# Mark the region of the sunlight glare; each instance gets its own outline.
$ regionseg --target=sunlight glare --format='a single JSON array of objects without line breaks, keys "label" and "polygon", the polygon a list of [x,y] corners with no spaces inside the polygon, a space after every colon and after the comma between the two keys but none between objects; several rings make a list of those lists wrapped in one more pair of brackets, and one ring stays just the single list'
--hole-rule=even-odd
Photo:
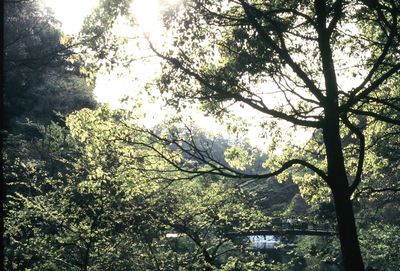
[{"label": "sunlight glare", "polygon": [[62,29],[65,34],[77,34],[80,30],[85,16],[89,15],[92,10],[99,4],[99,0],[87,0],[83,1],[79,0],[71,0],[67,1],[57,0],[42,0],[44,6],[49,7],[53,11],[55,16],[62,24]]},{"label": "sunlight glare", "polygon": [[160,5],[159,0],[149,0],[145,1],[141,0],[136,0],[132,2],[131,11],[135,18],[137,23],[144,33],[144,34],[154,36],[160,34],[161,30],[160,13]]},{"label": "sunlight glare", "polygon": [[164,10],[169,7],[176,6],[183,1],[181,0],[133,0],[130,7],[131,12],[135,19],[137,24],[141,29],[145,35],[154,39],[158,40],[162,38],[163,30],[161,19],[161,15]]}]

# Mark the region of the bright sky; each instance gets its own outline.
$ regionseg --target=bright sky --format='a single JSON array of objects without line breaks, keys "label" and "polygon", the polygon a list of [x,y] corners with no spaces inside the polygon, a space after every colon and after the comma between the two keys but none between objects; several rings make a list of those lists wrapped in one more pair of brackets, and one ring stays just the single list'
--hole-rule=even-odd
[{"label": "bright sky", "polygon": [[56,18],[62,23],[62,27],[65,34],[75,34],[79,32],[83,22],[85,16],[89,14],[98,4],[99,0],[46,0],[42,0],[45,6],[50,7],[54,12]]},{"label": "bright sky", "polygon": [[[154,59],[135,62],[128,74],[121,76],[125,72],[115,71],[110,74],[98,74],[96,83],[95,94],[99,102],[107,103],[114,107],[121,107],[120,99],[127,95],[138,97],[147,83],[155,78],[159,70],[158,61],[155,57]],[[55,16],[62,24],[62,28],[65,34],[72,35],[79,32],[85,17],[98,5],[99,0],[42,0],[45,6],[50,7],[54,12]],[[163,31],[160,20],[160,12],[163,7],[160,3],[167,5],[174,5],[183,0],[133,0],[131,7],[132,12],[139,24],[142,31],[147,34],[151,34],[150,38],[153,43],[157,43],[162,35]],[[145,96],[140,96],[144,105],[143,110],[147,117],[146,123],[155,124],[172,111],[166,111],[160,102],[152,103],[148,103]],[[210,117],[206,117],[194,109],[190,109],[185,115],[190,115],[197,125],[211,132],[224,133],[224,129],[215,120]],[[265,142],[261,141],[258,135],[262,130],[258,127],[250,127],[249,132],[250,141],[261,148],[265,146]],[[251,117],[248,110],[239,109],[240,117],[254,121],[257,118],[254,111]],[[121,25],[116,31],[124,33],[134,31],[125,25]],[[296,136],[298,141],[305,141],[304,133]]]},{"label": "bright sky", "polygon": [[[109,74],[105,73],[97,74],[97,78],[95,91],[98,101],[111,104],[109,105],[116,107],[120,105],[119,100],[127,94],[131,94],[136,89],[143,88],[147,82],[153,79],[157,70],[157,62],[150,60],[136,61],[132,69],[131,74],[123,76],[120,75],[128,71],[117,70]],[[54,12],[55,16],[62,24],[62,29],[65,34],[70,35],[78,34],[82,26],[85,17],[90,14],[93,9],[99,4],[99,0],[42,0],[45,6],[50,7]],[[144,32],[156,33],[154,36],[161,36],[161,25],[159,19],[160,6],[159,5],[160,0],[134,0],[131,9]],[[118,33],[124,35],[130,35],[129,31],[134,31],[122,23],[117,29]],[[174,4],[177,0],[170,0],[166,3]]]},{"label": "bright sky", "polygon": [[[146,114],[145,122],[149,125],[153,125],[160,122],[171,111],[166,111],[160,102],[153,103],[148,103],[147,97],[142,91],[147,83],[154,79],[159,69],[158,60],[156,58],[140,61],[136,61],[132,66],[130,74],[126,74],[126,71],[117,70],[109,74],[105,73],[97,75],[95,94],[98,101],[103,103],[107,103],[114,107],[121,107],[120,99],[128,95],[135,97],[140,95],[143,108],[142,113]],[[54,12],[55,16],[62,24],[62,29],[65,34],[70,35],[78,34],[82,26],[85,16],[89,15],[94,8],[98,5],[99,0],[42,0],[45,6],[50,7]],[[160,20],[161,3],[169,5],[177,4],[179,0],[133,0],[131,10],[139,24],[142,31],[147,34],[151,33],[150,39],[157,44],[157,38],[162,37],[162,28]],[[194,118],[196,124],[210,131],[222,132],[224,130],[210,117],[206,117],[194,110],[186,114]],[[123,35],[132,30],[124,24],[117,28],[117,31]]]}]

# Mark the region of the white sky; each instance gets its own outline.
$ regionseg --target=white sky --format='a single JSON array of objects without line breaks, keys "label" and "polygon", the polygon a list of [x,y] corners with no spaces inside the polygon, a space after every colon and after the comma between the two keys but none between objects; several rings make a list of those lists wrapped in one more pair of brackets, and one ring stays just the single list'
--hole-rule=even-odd
[{"label": "white sky", "polygon": [[[133,95],[135,90],[143,88],[145,84],[153,79],[155,75],[155,70],[157,70],[157,61],[155,64],[154,59],[150,62],[146,61],[138,61],[134,63],[131,74],[126,74],[128,71],[119,69],[110,74],[104,73],[97,74],[97,79],[96,83],[95,94],[99,102],[107,103],[114,107],[120,106],[119,100],[128,94]],[[62,29],[65,35],[73,35],[78,34],[82,26],[85,17],[90,14],[93,9],[99,4],[99,0],[42,0],[45,6],[50,7],[54,12],[55,16],[62,24]],[[132,9],[137,16],[137,18],[145,32],[150,32],[158,34],[162,31],[158,18],[159,8],[158,4],[159,0],[137,0],[133,2]],[[123,35],[132,30],[128,27],[121,25],[118,30]],[[120,75],[125,73],[125,77]]]},{"label": "white sky", "polygon": [[75,34],[79,32],[86,14],[87,16],[98,4],[99,0],[42,0],[45,6],[50,7],[53,11],[57,19],[63,24],[62,28],[65,34]]},{"label": "white sky", "polygon": [[[121,107],[120,99],[127,95],[134,97],[138,97],[147,83],[156,77],[159,67],[156,59],[148,60],[135,62],[128,74],[122,76],[116,74],[124,74],[124,71],[115,71],[111,74],[103,73],[98,74],[96,83],[95,92],[96,97],[99,102],[110,104],[113,107]],[[85,17],[98,5],[99,0],[42,0],[45,6],[50,7],[54,12],[55,16],[62,24],[62,29],[65,34],[70,35],[77,34],[80,30]],[[159,16],[161,8],[159,3],[162,2],[169,5],[173,5],[182,0],[133,0],[131,9],[141,28],[144,33],[151,33],[150,38],[154,44],[162,35],[162,29]],[[146,116],[146,124],[155,124],[172,112],[166,109],[159,103],[149,104],[146,99],[146,95],[140,97],[143,104],[143,112]],[[225,129],[219,125],[212,117],[206,117],[194,109],[190,109],[185,115],[191,116],[195,123],[202,128],[215,133],[226,133]],[[261,148],[265,146],[266,142],[258,137],[262,130],[258,126],[249,127],[249,137],[251,143]],[[250,110],[241,108],[237,111],[240,117],[250,120],[255,124],[257,117],[254,110],[250,116]],[[304,133],[297,133],[296,141],[305,141],[307,138]],[[119,27],[118,32],[125,33],[130,30],[125,26]]]},{"label": "white sky", "polygon": [[[117,70],[110,74],[104,73],[97,74],[96,86],[94,92],[97,100],[102,103],[107,103],[114,107],[121,107],[120,99],[128,95],[134,97],[139,95],[143,95],[140,99],[143,104],[142,113],[146,114],[146,118],[144,121],[148,125],[153,125],[159,122],[168,115],[171,111],[165,109],[159,102],[151,104],[147,102],[146,95],[140,94],[147,83],[154,79],[159,69],[158,63],[156,59],[149,59],[151,60],[138,61],[133,64],[131,74],[120,75],[127,71]],[[50,7],[53,11],[56,17],[62,24],[62,29],[65,35],[70,35],[78,34],[82,26],[84,19],[98,4],[100,0],[42,0],[45,6]],[[159,16],[160,14],[160,0],[137,0],[132,3],[131,9],[139,23],[142,31],[147,34],[151,32],[153,41],[157,42],[156,38],[162,36],[162,30]],[[208,130],[220,133],[225,130],[210,117],[203,116],[201,113],[192,110],[186,115],[191,115],[195,120],[196,124]],[[180,0],[164,0],[163,3],[174,5]],[[130,30],[123,26],[118,31],[125,32]]]}]

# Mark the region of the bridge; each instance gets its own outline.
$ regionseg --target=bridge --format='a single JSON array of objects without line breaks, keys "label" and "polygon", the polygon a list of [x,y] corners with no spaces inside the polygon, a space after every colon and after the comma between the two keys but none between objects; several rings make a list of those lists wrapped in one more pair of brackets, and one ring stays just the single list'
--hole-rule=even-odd
[{"label": "bridge", "polygon": [[319,224],[311,223],[303,221],[293,221],[289,220],[273,221],[270,226],[260,229],[255,229],[243,231],[233,232],[229,232],[225,235],[228,237],[253,236],[272,236],[295,235],[323,236],[332,236],[337,235],[336,226],[328,223],[323,223]]},{"label": "bridge", "polygon": [[320,236],[335,236],[337,233],[335,225],[327,223],[319,223],[319,224],[307,222],[303,220],[281,219],[273,219],[272,223],[268,227],[243,231],[231,232],[226,233],[226,237],[233,239],[240,237],[246,237],[250,242],[250,249],[261,250],[268,250],[277,248],[277,246],[281,246],[284,248],[290,248],[296,246],[295,244],[286,244],[279,238],[286,235],[289,236],[297,235]]}]

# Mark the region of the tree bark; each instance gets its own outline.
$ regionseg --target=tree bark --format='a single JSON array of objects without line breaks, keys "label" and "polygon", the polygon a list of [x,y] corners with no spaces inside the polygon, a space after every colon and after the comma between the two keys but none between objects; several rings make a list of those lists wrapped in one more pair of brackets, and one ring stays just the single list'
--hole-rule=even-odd
[{"label": "tree bark", "polygon": [[364,266],[362,258],[358,239],[357,232],[352,205],[352,203],[349,197],[343,193],[334,193],[334,200],[336,211],[337,222],[340,241],[341,248],[345,270],[352,271],[364,271]]},{"label": "tree bark", "polygon": [[364,266],[359,245],[352,203],[350,199],[350,195],[349,188],[340,136],[339,117],[337,113],[337,107],[335,103],[325,108],[326,117],[323,132],[324,142],[326,150],[328,169],[328,183],[333,192],[339,235],[344,267],[346,271],[364,271]]}]

